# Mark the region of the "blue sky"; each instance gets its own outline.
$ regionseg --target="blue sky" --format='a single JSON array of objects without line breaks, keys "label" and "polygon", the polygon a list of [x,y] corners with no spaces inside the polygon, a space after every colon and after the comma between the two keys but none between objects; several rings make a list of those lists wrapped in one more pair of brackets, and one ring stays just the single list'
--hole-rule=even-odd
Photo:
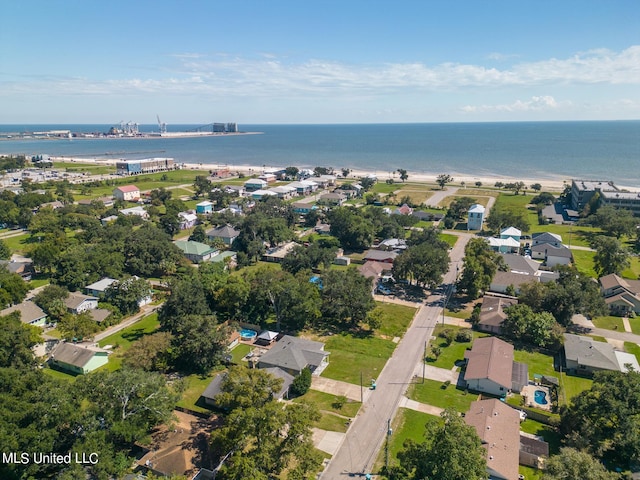
[{"label": "blue sky", "polygon": [[236,121],[241,124],[272,123],[361,123],[640,119],[640,2],[634,0],[434,1],[322,0],[207,0],[106,2],[59,0],[8,1],[3,4],[0,34],[0,123],[116,123],[122,120],[154,124],[157,113],[168,124]]}]

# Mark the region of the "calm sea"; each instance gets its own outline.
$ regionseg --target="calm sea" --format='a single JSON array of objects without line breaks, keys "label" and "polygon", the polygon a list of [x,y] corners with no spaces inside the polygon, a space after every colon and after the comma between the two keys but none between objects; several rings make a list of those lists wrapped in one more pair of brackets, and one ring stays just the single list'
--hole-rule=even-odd
[{"label": "calm sea", "polygon": [[[293,165],[305,167],[323,166],[392,172],[401,167],[411,172],[473,176],[502,176],[518,178],[561,179],[579,178],[612,180],[619,184],[640,187],[640,121],[587,122],[450,123],[444,124],[288,125],[239,125],[242,131],[264,132],[260,135],[192,138],[25,140],[8,139],[0,140],[0,154],[43,154],[103,158],[141,158],[155,156],[173,157],[178,162],[210,164],[284,166]],[[16,132],[64,129],[81,132],[107,132],[111,125],[0,125],[0,132]],[[195,125],[169,125],[168,131],[183,131],[191,129]],[[157,131],[157,125],[140,125],[140,131]]]}]

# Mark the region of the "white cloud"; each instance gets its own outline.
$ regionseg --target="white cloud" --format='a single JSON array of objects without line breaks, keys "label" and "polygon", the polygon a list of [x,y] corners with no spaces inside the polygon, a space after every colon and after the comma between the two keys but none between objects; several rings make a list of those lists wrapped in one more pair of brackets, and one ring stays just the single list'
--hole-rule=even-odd
[{"label": "white cloud", "polygon": [[[466,113],[506,112],[535,112],[553,110],[559,108],[561,105],[557,102],[553,96],[547,95],[542,96],[534,96],[529,100],[524,101],[518,100],[510,104],[486,105],[475,106],[469,105],[462,107],[461,110]],[[566,106],[570,105],[570,102],[563,102],[562,106]]]}]

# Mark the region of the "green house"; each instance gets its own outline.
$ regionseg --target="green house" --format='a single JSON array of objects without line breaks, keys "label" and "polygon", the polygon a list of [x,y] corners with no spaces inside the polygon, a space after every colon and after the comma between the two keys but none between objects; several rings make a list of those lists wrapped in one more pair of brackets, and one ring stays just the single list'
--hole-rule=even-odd
[{"label": "green house", "polygon": [[62,342],[54,350],[50,358],[51,364],[56,366],[61,369],[76,374],[86,374],[100,367],[108,362],[108,353],[105,351],[97,351],[83,346]]},{"label": "green house", "polygon": [[218,254],[219,250],[213,248],[206,244],[193,241],[178,240],[173,243],[182,251],[186,258],[195,263],[200,263],[211,260],[211,258]]}]

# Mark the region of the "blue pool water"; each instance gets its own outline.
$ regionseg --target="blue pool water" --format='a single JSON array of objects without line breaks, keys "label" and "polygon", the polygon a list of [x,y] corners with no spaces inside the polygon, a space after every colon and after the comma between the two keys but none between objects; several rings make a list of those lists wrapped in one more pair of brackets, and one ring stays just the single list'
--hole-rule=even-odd
[{"label": "blue pool water", "polygon": [[534,393],[534,399],[537,404],[544,405],[548,404],[548,402],[546,398],[546,394],[544,391],[540,390],[536,390]]},{"label": "blue pool water", "polygon": [[253,330],[247,329],[242,329],[240,332],[241,338],[244,340],[250,340],[256,337],[257,336],[257,332]]}]

